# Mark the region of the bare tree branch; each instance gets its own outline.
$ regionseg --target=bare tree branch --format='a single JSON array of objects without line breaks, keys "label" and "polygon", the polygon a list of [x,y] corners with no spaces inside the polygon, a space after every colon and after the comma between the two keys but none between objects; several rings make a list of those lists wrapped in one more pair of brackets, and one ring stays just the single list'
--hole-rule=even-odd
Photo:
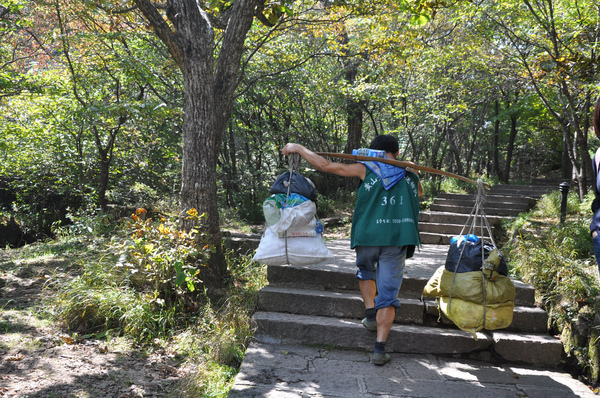
[{"label": "bare tree branch", "polygon": [[[149,0],[133,0],[137,7],[148,20],[158,36],[167,46],[172,56],[179,65],[182,65],[184,60],[183,49],[183,45],[176,32],[174,32],[159,12],[157,7]],[[167,7],[167,12],[169,11]]]},{"label": "bare tree branch", "polygon": [[5,64],[0,65],[0,70],[1,70],[11,64],[25,59],[33,58],[35,56],[31,55],[27,55],[29,56],[24,56],[13,59],[4,63]]}]

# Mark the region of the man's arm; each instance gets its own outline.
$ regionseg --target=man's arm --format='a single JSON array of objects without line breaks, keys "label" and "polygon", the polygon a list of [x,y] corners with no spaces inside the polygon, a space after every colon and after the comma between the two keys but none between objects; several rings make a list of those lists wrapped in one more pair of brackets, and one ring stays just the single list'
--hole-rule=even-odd
[{"label": "man's arm", "polygon": [[299,144],[287,143],[282,150],[282,153],[287,156],[292,153],[297,153],[309,163],[318,170],[346,177],[357,177],[364,181],[366,173],[366,167],[360,163],[348,164],[332,162],[306,148]]}]

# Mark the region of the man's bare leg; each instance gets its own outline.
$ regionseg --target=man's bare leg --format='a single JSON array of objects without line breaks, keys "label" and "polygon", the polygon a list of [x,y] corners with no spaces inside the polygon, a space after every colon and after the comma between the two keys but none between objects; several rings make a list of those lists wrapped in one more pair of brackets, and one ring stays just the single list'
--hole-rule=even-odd
[{"label": "man's bare leg", "polygon": [[377,312],[377,342],[386,342],[389,333],[393,324],[395,318],[396,308],[393,306],[387,306],[389,307],[380,308]]},{"label": "man's bare leg", "polygon": [[373,331],[377,331],[376,312],[374,306],[374,301],[377,291],[376,282],[372,280],[359,280],[359,286],[365,307],[365,313],[366,317],[361,322],[368,330]]},{"label": "man's bare leg", "polygon": [[374,301],[377,291],[376,282],[373,280],[359,280],[359,287],[364,304],[366,309],[374,307]]},{"label": "man's bare leg", "polygon": [[385,344],[389,333],[393,324],[395,317],[396,308],[393,306],[389,306],[378,309],[377,314],[377,340],[375,344],[373,356],[373,363],[376,365],[384,365],[389,362],[390,362],[391,358],[385,351]]}]

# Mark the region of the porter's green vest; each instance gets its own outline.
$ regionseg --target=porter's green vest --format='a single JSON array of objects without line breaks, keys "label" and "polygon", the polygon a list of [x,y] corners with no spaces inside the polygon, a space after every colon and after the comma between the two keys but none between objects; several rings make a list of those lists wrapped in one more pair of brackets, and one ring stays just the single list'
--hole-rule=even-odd
[{"label": "porter's green vest", "polygon": [[357,189],[357,199],[353,218],[351,234],[351,247],[360,246],[402,246],[409,245],[420,246],[420,239],[418,229],[419,200],[418,195],[418,177],[413,173],[407,172],[405,177],[388,190],[386,191],[377,175],[367,167],[365,179]]}]

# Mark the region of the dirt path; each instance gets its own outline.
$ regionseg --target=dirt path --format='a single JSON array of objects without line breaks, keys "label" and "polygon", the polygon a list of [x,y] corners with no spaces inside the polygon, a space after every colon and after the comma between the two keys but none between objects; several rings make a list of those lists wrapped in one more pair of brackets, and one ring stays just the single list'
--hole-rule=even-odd
[{"label": "dirt path", "polygon": [[129,344],[112,338],[108,343],[104,340],[72,340],[70,336],[42,316],[42,295],[49,293],[44,288],[46,279],[44,275],[64,265],[56,262],[41,262],[33,264],[23,264],[7,263],[0,250],[0,397],[41,398],[79,397],[83,398],[110,397],[122,398],[137,397],[174,397],[178,382],[188,373],[167,349],[157,349],[149,352],[134,348]]}]

